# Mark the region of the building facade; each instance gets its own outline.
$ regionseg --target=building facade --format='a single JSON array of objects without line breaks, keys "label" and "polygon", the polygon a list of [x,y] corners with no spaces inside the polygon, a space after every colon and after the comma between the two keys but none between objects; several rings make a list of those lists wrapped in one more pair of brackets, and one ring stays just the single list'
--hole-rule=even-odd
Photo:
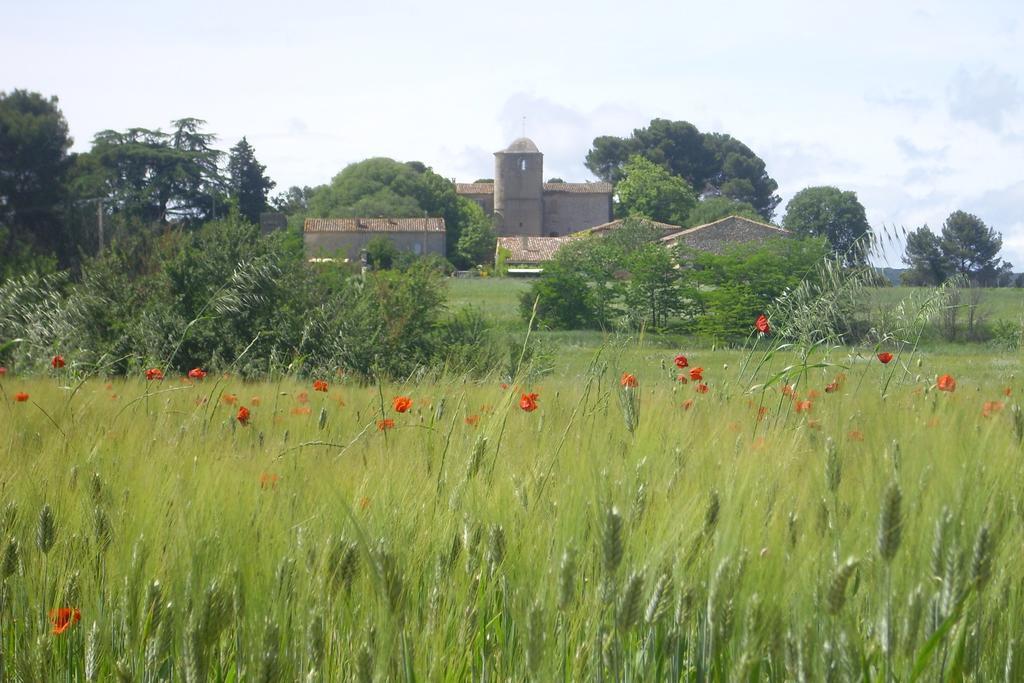
[{"label": "building facade", "polygon": [[384,237],[390,240],[399,251],[408,251],[417,255],[436,254],[444,257],[446,245],[446,228],[444,219],[439,217],[422,218],[309,218],[304,221],[303,236],[306,257],[310,259],[321,258],[338,258],[354,262],[360,260],[360,254],[374,237]]},{"label": "building facade", "polygon": [[493,216],[495,229],[499,236],[519,236],[556,237],[566,235],[609,222],[612,211],[612,185],[604,182],[586,183],[544,183],[543,178],[543,155],[532,140],[524,137],[516,140],[507,148],[495,153],[495,175],[493,183],[456,183],[456,190],[458,194],[478,203],[488,215]]}]

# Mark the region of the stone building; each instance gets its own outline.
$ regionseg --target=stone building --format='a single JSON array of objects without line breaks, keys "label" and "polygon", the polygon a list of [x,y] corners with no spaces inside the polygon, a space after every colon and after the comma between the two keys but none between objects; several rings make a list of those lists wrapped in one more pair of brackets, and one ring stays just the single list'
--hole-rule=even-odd
[{"label": "stone building", "polygon": [[430,254],[445,255],[446,239],[445,219],[438,217],[422,218],[307,218],[304,223],[303,235],[306,258],[340,258],[355,261],[360,260],[360,253],[374,237],[386,237],[401,251],[408,251],[418,255]]},{"label": "stone building", "polygon": [[730,216],[714,222],[679,231],[661,238],[659,242],[668,247],[683,245],[695,250],[721,253],[731,246],[749,243],[759,243],[771,239],[792,237],[792,233],[782,228],[739,216]]},{"label": "stone building", "polygon": [[524,137],[516,140],[507,148],[495,153],[495,175],[493,183],[456,183],[456,193],[478,203],[487,214],[494,217],[496,233],[500,236],[520,235],[552,237],[563,236],[611,221],[613,185],[603,182],[585,183],[543,182],[543,155],[532,140]]}]

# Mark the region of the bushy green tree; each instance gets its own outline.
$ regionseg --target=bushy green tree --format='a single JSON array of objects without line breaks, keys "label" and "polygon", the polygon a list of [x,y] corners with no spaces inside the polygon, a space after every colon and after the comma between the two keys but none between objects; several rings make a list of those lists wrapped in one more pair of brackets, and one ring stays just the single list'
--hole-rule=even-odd
[{"label": "bushy green tree", "polygon": [[676,262],[670,250],[657,243],[648,243],[628,256],[624,264],[630,275],[625,287],[624,300],[634,324],[644,324],[655,330],[664,327],[670,317],[681,310],[683,302]]},{"label": "bushy green tree", "polygon": [[392,241],[383,235],[379,235],[370,239],[366,245],[367,261],[370,267],[379,270],[392,268],[399,255],[399,251]]},{"label": "bushy green tree", "polygon": [[731,216],[737,216],[759,221],[763,221],[763,218],[750,203],[739,201],[723,196],[716,196],[700,200],[690,211],[683,226],[688,227],[703,225]]},{"label": "bushy green tree", "polygon": [[594,327],[597,322],[597,317],[590,284],[583,274],[561,261],[553,260],[545,265],[543,275],[525,292],[520,295],[520,309],[523,319],[529,321],[533,315],[536,304],[536,319],[539,324],[554,329],[586,329]]},{"label": "bushy green tree", "polygon": [[690,211],[696,204],[696,197],[692,189],[683,178],[674,176],[662,167],[640,156],[633,156],[624,167],[622,180],[615,186],[618,199],[618,211],[622,216],[637,217],[644,217],[657,221],[678,225],[682,225]]},{"label": "bushy green tree", "polygon": [[653,119],[648,127],[635,129],[630,137],[601,136],[595,139],[586,159],[586,166],[599,177],[609,182],[618,183],[624,176],[625,166],[633,156],[639,155],[684,179],[699,193],[715,192],[735,200],[747,202],[753,205],[763,220],[770,220],[780,199],[776,193],[778,185],[766,172],[764,162],[742,142],[726,134],[702,133],[690,122]]},{"label": "bushy green tree", "polygon": [[46,270],[54,260],[65,266],[71,264],[77,257],[76,235],[70,233],[65,218],[65,203],[68,198],[67,175],[72,162],[68,154],[72,141],[69,135],[67,123],[55,97],[46,98],[38,93],[15,89],[9,93],[0,93],[0,247],[0,273],[9,276],[36,270]]},{"label": "bushy green tree", "polygon": [[779,239],[736,246],[721,254],[680,250],[679,259],[690,266],[682,270],[683,285],[691,292],[695,292],[700,310],[697,329],[712,338],[724,341],[743,339],[750,334],[757,316],[766,311],[772,301],[807,278],[816,276],[816,268],[830,252],[825,238]]},{"label": "bushy green tree", "polygon": [[954,272],[964,276],[977,284],[996,285],[1001,272],[1009,270],[1012,266],[1003,262],[998,255],[1002,246],[1001,235],[975,215],[959,210],[951,213],[944,223],[940,240],[942,251]]},{"label": "bushy green tree", "polygon": [[943,251],[940,239],[924,225],[907,234],[905,252],[901,260],[910,267],[901,276],[903,283],[912,286],[933,286],[945,282],[952,270],[951,265]]},{"label": "bushy green tree", "polygon": [[481,207],[474,202],[467,202],[460,203],[463,225],[461,235],[457,244],[457,252],[465,264],[472,265],[486,265],[494,262],[497,237],[493,228],[491,219],[486,215]]},{"label": "bushy green tree", "polygon": [[849,266],[865,264],[867,250],[864,241],[871,231],[864,208],[853,191],[844,191],[832,186],[807,187],[799,192],[788,202],[782,226],[798,235],[808,237],[826,237],[834,252]]}]

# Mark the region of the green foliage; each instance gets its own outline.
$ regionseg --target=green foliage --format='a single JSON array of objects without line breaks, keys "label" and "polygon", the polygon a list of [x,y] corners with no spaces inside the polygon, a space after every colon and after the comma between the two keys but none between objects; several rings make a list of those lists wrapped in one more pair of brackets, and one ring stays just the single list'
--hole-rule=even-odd
[{"label": "green foliage", "polygon": [[721,254],[706,252],[682,252],[679,259],[691,265],[682,272],[687,288],[695,294],[699,309],[698,330],[713,339],[724,341],[736,341],[750,336],[756,316],[767,311],[772,302],[807,279],[815,276],[815,269],[829,252],[827,243],[823,238],[771,240],[762,244],[739,245]]},{"label": "green foliage", "polygon": [[462,216],[462,232],[457,244],[457,253],[464,263],[472,265],[483,265],[490,264],[494,261],[497,238],[492,226],[491,219],[486,215],[481,207],[473,202],[460,197],[460,209]]},{"label": "green foliage", "polygon": [[797,193],[787,205],[782,226],[798,235],[809,237],[825,237],[834,251],[846,265],[860,265],[866,262],[866,250],[863,241],[871,232],[864,209],[854,192],[841,190],[831,186],[807,187]]},{"label": "green foliage", "polygon": [[968,278],[973,282],[992,285],[996,284],[1000,272],[1012,268],[1010,264],[1001,261],[998,255],[1002,245],[1002,236],[976,216],[959,210],[952,212],[943,225],[941,239],[942,252],[955,272]]},{"label": "green foliage", "polygon": [[48,269],[47,261],[55,259],[63,266],[71,265],[76,256],[75,234],[70,230],[65,219],[65,201],[68,197],[67,176],[71,163],[68,152],[72,143],[66,121],[55,97],[45,98],[40,94],[23,90],[15,90],[9,93],[0,92],[0,241],[0,273],[16,274]]},{"label": "green foliage", "polygon": [[901,260],[910,267],[902,273],[901,278],[904,284],[912,286],[934,286],[945,282],[949,275],[951,270],[949,261],[943,252],[940,239],[924,225],[907,234],[905,253]]},{"label": "green foliage", "polygon": [[623,166],[623,178],[616,184],[616,192],[619,201],[618,210],[622,215],[632,217],[644,217],[657,221],[681,226],[696,203],[696,197],[691,187],[682,178],[674,176],[662,167],[640,156],[634,156]]},{"label": "green foliage", "polygon": [[540,324],[553,329],[585,329],[593,327],[597,323],[596,303],[594,302],[590,284],[584,275],[556,258],[546,264],[542,276],[525,292],[520,295],[520,310],[525,321],[532,317],[536,302],[536,318]]},{"label": "green foliage", "polygon": [[702,193],[714,190],[731,199],[752,204],[763,220],[770,220],[780,199],[775,193],[779,185],[766,173],[764,162],[745,145],[729,135],[716,133],[702,133],[690,122],[653,119],[647,127],[634,130],[630,137],[601,136],[595,139],[586,159],[587,168],[604,180],[616,183],[624,177],[625,166],[633,156],[640,155],[688,182],[691,187]]},{"label": "green foliage", "polygon": [[746,202],[734,200],[724,196],[717,196],[700,200],[690,211],[683,226],[690,227],[707,224],[731,216],[737,216],[759,221],[763,221],[763,218],[752,205]]},{"label": "green foliage", "polygon": [[670,316],[674,315],[682,309],[682,299],[678,271],[675,260],[669,250],[657,243],[648,243],[631,253],[625,261],[625,266],[630,275],[625,287],[624,301],[635,326],[646,325],[653,329],[658,329],[666,324]]},{"label": "green foliage", "polygon": [[367,253],[367,261],[370,266],[375,269],[390,269],[399,255],[399,251],[392,241],[385,236],[377,235],[369,240],[366,245],[365,249]]},{"label": "green foliage", "polygon": [[460,259],[457,248],[462,232],[478,218],[467,205],[473,203],[456,195],[454,185],[419,162],[402,163],[388,158],[371,158],[348,166],[333,178],[330,184],[315,188],[310,195],[306,215],[318,217],[406,217],[439,216],[444,218],[446,226],[446,251],[449,258]]},{"label": "green foliage", "polygon": [[231,198],[237,203],[240,214],[251,223],[258,225],[261,213],[267,209],[267,195],[277,185],[265,175],[266,167],[256,159],[253,148],[244,137],[229,151],[228,172]]}]

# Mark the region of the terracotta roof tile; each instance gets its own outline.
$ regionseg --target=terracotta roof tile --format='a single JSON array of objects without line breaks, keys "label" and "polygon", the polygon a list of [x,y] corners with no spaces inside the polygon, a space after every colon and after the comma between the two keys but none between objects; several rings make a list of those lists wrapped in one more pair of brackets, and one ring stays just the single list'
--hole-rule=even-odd
[{"label": "terracotta roof tile", "polygon": [[494,190],[494,183],[455,183],[455,186],[457,194],[493,194]]},{"label": "terracotta roof tile", "polygon": [[561,246],[574,236],[551,237],[529,236],[509,236],[497,238],[497,249],[506,249],[509,253],[507,261],[513,263],[540,263],[550,260]]},{"label": "terracotta roof tile", "polygon": [[445,220],[439,217],[417,218],[394,218],[381,217],[377,218],[307,218],[304,223],[304,232],[391,232],[395,233],[412,232],[416,233],[425,232],[446,232]]},{"label": "terracotta roof tile", "polygon": [[613,190],[613,186],[609,183],[603,182],[584,183],[543,183],[543,190],[546,192],[561,192],[591,194],[611,194]]}]

